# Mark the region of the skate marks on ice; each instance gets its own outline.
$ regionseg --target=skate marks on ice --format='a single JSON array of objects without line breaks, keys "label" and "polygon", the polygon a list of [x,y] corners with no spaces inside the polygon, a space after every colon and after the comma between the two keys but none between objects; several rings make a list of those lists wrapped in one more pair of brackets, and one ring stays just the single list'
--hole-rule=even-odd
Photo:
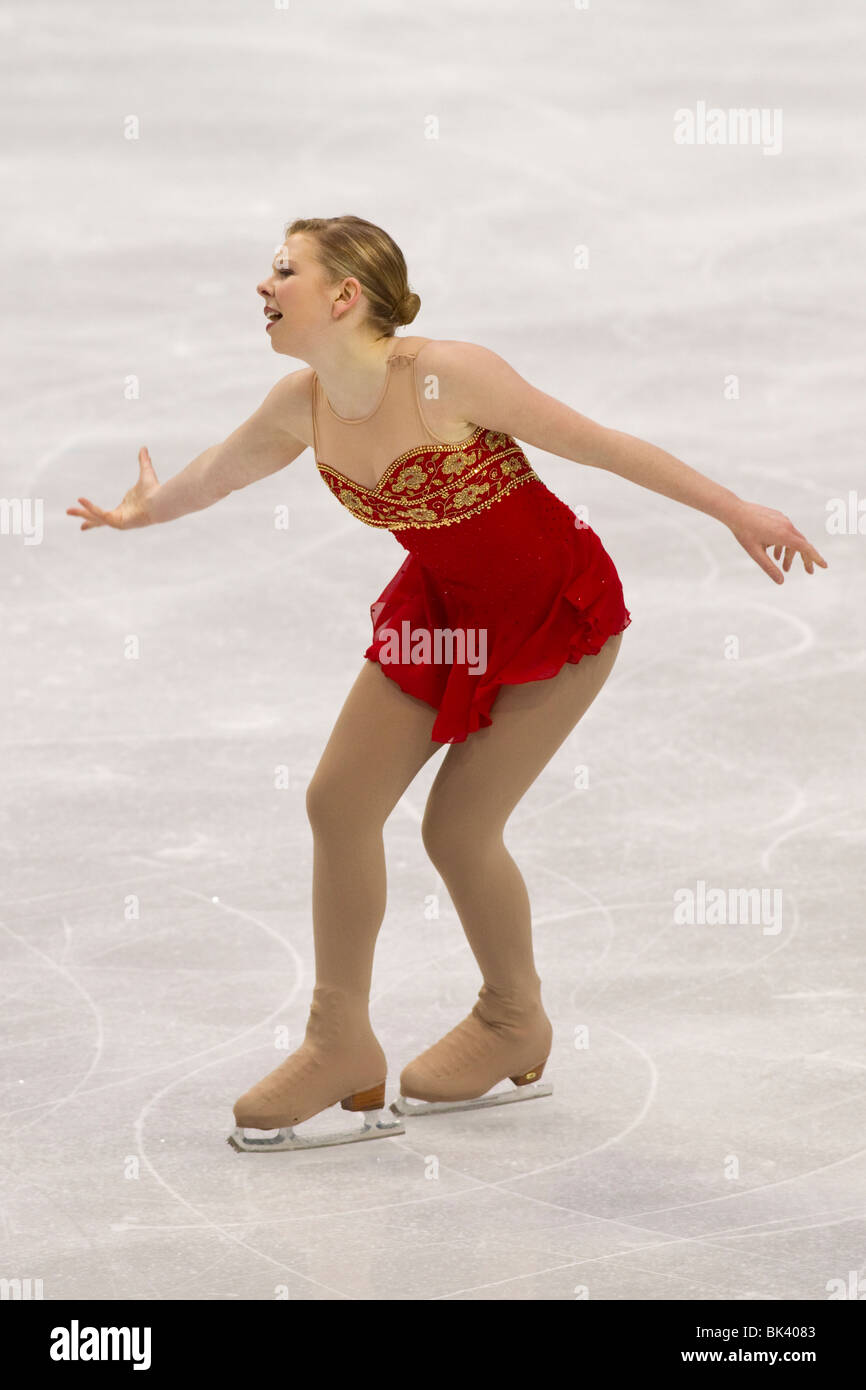
[{"label": "skate marks on ice", "polygon": [[[54,1297],[269,1297],[280,1280],[298,1297],[571,1298],[578,1279],[609,1298],[824,1297],[824,1280],[862,1248],[857,993],[858,731],[852,676],[862,674],[861,630],[850,600],[793,570],[777,591],[713,521],[535,451],[532,462],[556,490],[586,501],[636,610],[605,699],[512,818],[515,856],[531,880],[540,972],[552,999],[554,1096],[544,1105],[410,1119],[392,1145],[348,1145],[239,1164],[224,1142],[233,1098],[269,1048],[273,1024],[299,1020],[310,916],[287,890],[302,875],[303,807],[285,804],[271,829],[225,775],[208,855],[168,870],[204,904],[216,869],[221,900],[278,929],[282,961],[215,909],[216,962],[182,923],[152,939],[139,963],[102,949],[105,896],[169,886],[119,788],[87,781],[75,815],[52,816],[70,748],[106,762],[125,733],[145,763],[186,729],[264,709],[321,747],[368,636],[365,605],[398,564],[388,540],[334,516],[307,452],[286,472],[164,532],[131,537],[58,531],[67,486],[111,494],[126,456],[148,441],[162,477],[238,423],[291,362],[251,367],[262,333],[251,270],[257,242],[271,249],[285,217],[328,207],[335,178],[354,171],[370,134],[351,135],[362,92],[347,69],[325,124],[310,128],[297,173],[304,207],[290,208],[259,156],[286,113],[259,80],[280,17],[231,4],[217,17],[194,2],[180,46],[210,33],[208,80],[240,94],[245,120],[202,103],[194,64],[188,86],[161,82],[159,39],[135,58],[143,89],[161,90],[166,119],[192,143],[175,149],[151,120],[138,147],[92,146],[98,172],[84,217],[67,145],[68,85],[45,85],[50,142],[31,124],[32,146],[46,173],[4,232],[24,267],[11,375],[9,490],[46,496],[46,544],[12,553],[17,685],[26,691],[6,725],[17,807],[5,915],[11,1045],[3,1050],[10,1135],[3,1196],[9,1251],[22,1269],[50,1273]],[[514,69],[512,21],[481,31],[464,71],[445,24],[435,33],[406,18],[373,133],[404,147],[417,62],[439,64],[461,105],[436,142],[421,142],[399,200],[375,177],[357,211],[396,229],[424,300],[417,331],[487,342],[542,388],[605,422],[659,443],[746,495],[786,510],[807,533],[858,457],[857,409],[845,397],[856,310],[838,291],[858,188],[838,192],[842,124],[855,102],[846,59],[849,20],[803,20],[778,75],[808,141],[772,161],[751,150],[675,151],[658,122],[658,73],[647,86],[647,55],[702,42],[736,60],[739,30],[710,15],[689,31],[665,4],[645,20],[633,5],[634,55],[597,22],[585,60],[540,25],[528,41],[545,61]],[[461,1017],[478,981],[448,908],[438,923],[419,921],[419,898],[432,882],[407,806],[377,960],[373,1007],[386,1030],[390,1070]],[[671,883],[706,862],[747,883],[755,870],[785,884],[792,906],[781,941],[682,944],[663,917]],[[135,690],[113,655],[123,634],[197,592],[194,632],[221,631],[249,669],[221,695],[200,661],[184,691],[173,672],[191,650],[179,624]],[[58,200],[65,206],[63,308],[76,314],[72,352],[34,319],[31,286],[55,251]],[[298,13],[306,57],[298,99],[316,109],[332,32]],[[188,982],[165,1040],[149,1034],[143,1018],[159,970]],[[238,196],[225,200],[225,167],[199,157],[195,199],[181,192],[188,159],[224,137]],[[130,857],[99,851],[101,801],[129,824]],[[713,631],[731,628],[748,635],[736,670],[706,660]],[[454,251],[447,216],[429,240],[431,206],[495,231]],[[177,820],[180,843],[196,845],[178,781],[152,820]],[[291,508],[290,541],[279,553],[260,543],[276,504]],[[838,585],[840,553],[855,593],[861,541],[851,536],[828,555]],[[588,1010],[597,1049],[578,1061],[570,1032]],[[219,863],[243,822],[254,825],[259,847]],[[732,1146],[743,1152],[743,1177],[732,1191],[717,1169]],[[561,179],[562,161],[580,145],[579,204]],[[513,278],[507,304],[484,293],[488,266]],[[724,371],[742,374],[742,401],[716,404]],[[122,321],[106,289],[119,270],[132,294]],[[592,802],[570,786],[575,761],[593,768]],[[589,242],[591,273],[577,275],[569,259],[576,239]],[[117,404],[126,372],[141,374],[142,400]],[[811,40],[823,56],[845,38],[816,90]],[[271,760],[280,740],[247,743],[236,748]],[[582,62],[582,106],[550,97],[570,90]],[[126,1147],[140,1161],[141,1181],[121,1180]],[[222,971],[240,962],[231,1016]],[[92,57],[73,47],[74,60],[99,88]],[[790,706],[800,704],[808,744],[800,748]],[[816,197],[800,198],[804,156]],[[202,272],[224,293],[199,299]],[[430,1153],[439,1158],[439,1181],[424,1178]],[[668,86],[660,105],[688,100]]]}]

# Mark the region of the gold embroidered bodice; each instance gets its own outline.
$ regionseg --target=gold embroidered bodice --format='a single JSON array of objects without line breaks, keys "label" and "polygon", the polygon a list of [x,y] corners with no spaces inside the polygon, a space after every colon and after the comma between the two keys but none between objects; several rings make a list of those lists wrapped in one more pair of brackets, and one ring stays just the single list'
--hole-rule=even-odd
[{"label": "gold embroidered bodice", "polygon": [[[315,373],[313,379],[313,419],[314,451],[319,472],[337,499],[365,524],[395,530],[446,526],[483,511],[525,482],[539,479],[518,443],[509,435],[478,425],[465,440],[450,443],[435,436],[422,416],[415,372],[415,355],[426,339],[406,339],[407,349],[397,348],[388,360],[386,383],[378,405],[364,419],[349,421],[337,416],[328,403]],[[337,468],[330,459],[355,462],[358,472],[378,472],[377,462],[382,458],[385,464],[374,486],[366,487]]]}]

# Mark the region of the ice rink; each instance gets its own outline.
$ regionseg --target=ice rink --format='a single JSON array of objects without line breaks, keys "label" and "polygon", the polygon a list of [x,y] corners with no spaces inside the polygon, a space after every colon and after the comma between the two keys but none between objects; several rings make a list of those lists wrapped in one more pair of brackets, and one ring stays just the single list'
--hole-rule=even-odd
[{"label": "ice rink", "polygon": [[[866,1282],[866,1063],[864,741],[866,483],[863,461],[864,15],[856,2],[681,3],[338,3],[165,0],[134,7],[94,3],[4,6],[5,272],[3,535],[2,1109],[0,1276],[42,1280],[46,1300],[825,1300]],[[485,1111],[407,1118],[405,1136],[303,1152],[239,1156],[226,1143],[235,1099],[301,1042],[314,982],[306,787],[371,637],[369,606],[405,557],[394,536],[358,524],[324,487],[308,449],[287,469],[175,523],[128,533],[80,528],[65,512],[81,494],[112,508],[134,482],[142,443],[164,481],[250,416],[277,378],[304,365],[270,349],[255,288],[292,218],[355,213],[386,228],[404,251],[423,309],[406,333],[483,343],[538,387],[601,423],[653,442],[741,495],[788,514],[830,563],[774,585],[719,521],[613,475],[527,447],[542,480],[591,522],[617,566],[632,619],[610,682],[513,814],[505,837],[532,895],[536,960],[556,1038],[546,1074],[553,1096]],[[469,1013],[482,980],[453,907],[422,846],[419,825],[440,754],[424,768],[386,825],[389,903],[377,947],[370,1017],[389,1059],[388,1102],[404,1065]],[[700,137],[705,108],[767,112],[762,141],[712,143]],[[700,907],[712,893],[772,910],[721,923]],[[681,111],[696,113],[694,143],[674,139]],[[337,1108],[308,1127],[356,1123]],[[674,918],[683,897],[698,904],[693,923]]]}]

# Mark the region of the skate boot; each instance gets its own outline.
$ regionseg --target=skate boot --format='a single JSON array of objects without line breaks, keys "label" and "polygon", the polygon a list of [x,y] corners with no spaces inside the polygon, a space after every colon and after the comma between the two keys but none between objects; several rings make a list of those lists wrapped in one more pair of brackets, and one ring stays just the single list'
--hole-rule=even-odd
[{"label": "skate boot", "polygon": [[[226,1141],[239,1152],[271,1152],[288,1149],[313,1148],[390,1136],[406,1132],[400,1122],[383,1121],[379,1113],[385,1108],[386,1057],[371,1028],[365,1009],[339,989],[316,985],[302,1046],[238,1100],[234,1107],[236,1128]],[[296,1135],[292,1127],[339,1103],[344,1110],[364,1113],[364,1126],[339,1133]],[[279,1131],[275,1136],[246,1137],[245,1128]]]},{"label": "skate boot", "polygon": [[[484,984],[470,1015],[438,1042],[405,1067],[400,1078],[400,1098],[389,1107],[396,1115],[416,1115],[453,1110],[471,1110],[552,1095],[552,1085],[530,1084],[539,1082],[550,1051],[554,1031],[539,999],[527,998],[527,993],[497,991]],[[517,1089],[484,1094],[508,1077]],[[421,1100],[424,1104],[413,1104],[410,1098]]]}]

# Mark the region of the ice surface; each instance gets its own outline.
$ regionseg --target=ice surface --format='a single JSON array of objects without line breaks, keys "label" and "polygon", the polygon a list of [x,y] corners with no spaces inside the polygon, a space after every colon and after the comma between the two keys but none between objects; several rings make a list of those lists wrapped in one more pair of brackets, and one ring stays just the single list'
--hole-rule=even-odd
[{"label": "ice surface", "polygon": [[[2,1001],[4,1148],[0,1180],[0,1274],[43,1279],[45,1298],[270,1299],[281,1284],[293,1299],[571,1299],[582,1285],[593,1299],[826,1299],[829,1281],[864,1272],[864,534],[827,534],[827,503],[862,490],[863,14],[856,4],[571,4],[250,6],[242,0],[7,9],[5,269],[7,306],[4,496],[44,500],[42,542],[4,533]],[[255,288],[290,218],[352,211],[385,226],[403,248],[423,307],[410,332],[484,343],[541,389],[605,424],[652,441],[746,497],[786,512],[831,563],[775,587],[716,520],[616,477],[529,449],[534,467],[570,506],[582,504],[618,567],[633,620],[608,686],[525,797],[506,833],[532,893],[536,958],[556,1036],[547,1074],[554,1097],[492,1111],[408,1119],[406,1137],[299,1153],[239,1157],[225,1143],[234,1099],[275,1064],[275,1028],[300,1044],[312,987],[311,852],[303,793],[370,638],[369,606],[404,556],[396,541],[342,513],[305,452],[289,469],[173,525],[127,534],[80,530],[64,511],[81,494],[113,507],[133,481],[142,442],[165,478],[247,418],[291,361],[267,344]],[[481,980],[453,909],[422,847],[418,824],[439,757],[425,767],[386,826],[390,902],[377,949],[371,1015],[389,1059],[389,1101],[403,1065],[468,1013]],[[783,111],[783,148],[675,144],[674,112],[702,103]],[[782,924],[676,925],[673,895],[699,886],[782,893]]]}]

